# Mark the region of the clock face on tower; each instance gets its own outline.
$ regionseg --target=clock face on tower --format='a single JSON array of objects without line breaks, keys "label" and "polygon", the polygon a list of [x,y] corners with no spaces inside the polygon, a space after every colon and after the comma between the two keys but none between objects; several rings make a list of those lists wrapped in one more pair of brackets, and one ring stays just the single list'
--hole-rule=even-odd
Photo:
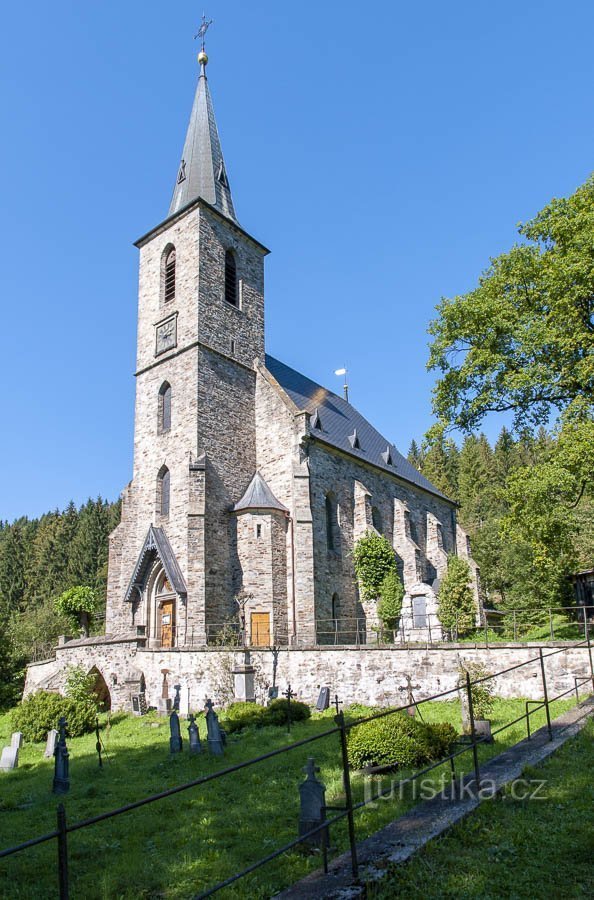
[{"label": "clock face on tower", "polygon": [[173,316],[160,323],[156,327],[156,344],[155,355],[158,355],[175,347],[177,342],[177,327],[176,316]]}]

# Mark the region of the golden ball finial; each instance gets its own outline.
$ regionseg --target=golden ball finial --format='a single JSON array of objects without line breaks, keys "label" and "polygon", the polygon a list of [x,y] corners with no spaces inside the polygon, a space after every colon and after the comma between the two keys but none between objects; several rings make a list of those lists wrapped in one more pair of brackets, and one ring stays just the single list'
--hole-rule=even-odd
[{"label": "golden ball finial", "polygon": [[208,57],[205,51],[201,50],[198,55],[197,58],[198,62],[202,67],[202,65],[206,66],[208,62]]}]

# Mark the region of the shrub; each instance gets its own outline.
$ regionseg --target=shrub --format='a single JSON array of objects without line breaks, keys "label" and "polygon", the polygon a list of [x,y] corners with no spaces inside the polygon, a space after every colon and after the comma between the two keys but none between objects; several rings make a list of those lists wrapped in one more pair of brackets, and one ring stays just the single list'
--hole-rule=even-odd
[{"label": "shrub", "polygon": [[348,736],[348,747],[350,763],[355,768],[362,768],[366,766],[384,766],[417,767],[447,754],[451,745],[457,736],[454,728],[446,723],[431,724],[423,722],[404,713],[399,712],[363,724],[351,729]]},{"label": "shrub", "polygon": [[40,742],[45,740],[48,732],[53,728],[57,728],[60,717],[64,716],[67,722],[67,734],[71,737],[77,737],[94,729],[96,717],[96,706],[88,701],[71,699],[57,694],[44,691],[38,691],[27,698],[12,711],[12,722],[14,729],[22,732],[25,740],[32,742]]},{"label": "shrub", "polygon": [[495,686],[493,680],[485,681],[478,684],[471,684],[475,681],[493,675],[482,663],[477,663],[467,662],[459,665],[458,686],[462,689],[466,689],[466,673],[470,674],[471,686],[470,690],[472,699],[473,709],[475,718],[483,719],[487,718],[492,711],[494,703],[494,694]]},{"label": "shrub", "polygon": [[374,531],[368,531],[356,543],[354,549],[354,565],[357,578],[360,584],[363,599],[368,600],[376,599],[380,595],[383,582],[387,575],[396,571],[396,561],[394,551],[390,544],[385,537]]},{"label": "shrub", "polygon": [[261,726],[264,709],[256,704],[249,702],[235,702],[226,709],[222,718],[224,723],[224,727],[227,733],[233,733],[250,726]]},{"label": "shrub", "polygon": [[403,584],[395,568],[387,574],[382,583],[380,591],[380,598],[377,609],[379,619],[386,628],[393,630],[397,628],[402,606],[402,602],[405,592]]},{"label": "shrub", "polygon": [[[288,723],[288,701],[283,698],[279,698],[272,701],[265,710],[265,724],[278,725],[283,725]],[[309,718],[311,714],[310,708],[307,704],[293,700],[291,702],[291,721],[296,722],[303,721]]]},{"label": "shrub", "polygon": [[470,567],[466,561],[456,556],[450,556],[448,560],[448,568],[439,588],[438,603],[438,616],[443,627],[460,635],[472,630],[475,626],[475,602],[470,583]]},{"label": "shrub", "polygon": [[[223,721],[225,730],[230,734],[251,726],[262,727],[267,725],[280,726],[287,724],[288,720],[288,707],[287,700],[280,698],[271,702],[268,707],[262,707],[254,703],[244,702],[237,702],[230,705],[224,713]],[[303,721],[311,716],[311,711],[306,704],[292,700],[291,705],[291,722]]]},{"label": "shrub", "polygon": [[88,702],[94,705],[96,712],[99,707],[97,696],[94,690],[97,675],[93,673],[87,674],[82,666],[69,666],[67,670],[65,689],[65,693],[67,697],[75,701]]}]

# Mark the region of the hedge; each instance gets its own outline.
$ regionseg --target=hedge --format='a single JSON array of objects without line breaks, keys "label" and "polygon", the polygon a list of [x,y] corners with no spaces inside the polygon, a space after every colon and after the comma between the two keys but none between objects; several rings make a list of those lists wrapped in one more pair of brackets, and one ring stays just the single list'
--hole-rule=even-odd
[{"label": "hedge", "polygon": [[67,724],[67,735],[71,737],[77,737],[94,729],[97,711],[96,705],[92,701],[76,700],[54,693],[43,691],[37,691],[26,699],[13,710],[11,716],[14,729],[22,732],[25,740],[35,743],[44,741],[51,729],[58,728],[58,722],[61,717],[65,717]]},{"label": "hedge", "polygon": [[362,768],[366,766],[384,766],[417,767],[447,755],[457,735],[456,729],[447,723],[429,724],[399,712],[361,724],[350,729],[348,737],[349,761],[354,768]]}]

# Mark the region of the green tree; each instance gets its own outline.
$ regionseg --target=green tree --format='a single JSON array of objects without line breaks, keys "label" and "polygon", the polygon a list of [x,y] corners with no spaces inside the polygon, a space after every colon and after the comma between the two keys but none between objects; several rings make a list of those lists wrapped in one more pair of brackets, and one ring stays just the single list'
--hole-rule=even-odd
[{"label": "green tree", "polygon": [[402,607],[402,603],[405,591],[404,586],[395,567],[385,577],[381,585],[380,592],[380,598],[378,602],[377,611],[379,619],[386,628],[394,631],[397,627]]},{"label": "green tree", "polygon": [[459,451],[454,441],[439,435],[435,440],[424,445],[423,450],[422,474],[439,490],[447,496],[453,499],[458,498],[458,481]]},{"label": "green tree", "polygon": [[429,330],[433,338],[428,368],[440,372],[434,392],[434,408],[441,428],[455,426],[466,432],[477,427],[488,412],[513,412],[515,429],[548,423],[551,415],[585,400],[591,408],[594,403],[594,357],[592,353],[594,319],[594,175],[569,198],[552,200],[532,221],[518,228],[525,241],[493,260],[473,292],[442,301]]},{"label": "green tree", "polygon": [[397,570],[394,551],[390,544],[385,537],[374,531],[368,531],[355,543],[354,552],[354,566],[364,600],[373,600],[379,598],[385,578],[392,572]]},{"label": "green tree", "polygon": [[470,568],[467,562],[459,557],[453,555],[448,558],[447,571],[441,582],[438,598],[438,616],[442,625],[447,629],[460,635],[464,635],[474,628],[476,611],[475,602],[471,587],[471,577]]},{"label": "green tree", "polygon": [[415,440],[413,439],[411,442],[407,456],[408,461],[419,471],[422,471],[422,469],[424,458],[424,453]]},{"label": "green tree", "polygon": [[55,601],[55,605],[58,612],[68,617],[75,626],[79,626],[82,630],[85,636],[89,636],[89,624],[90,616],[98,609],[100,602],[98,597],[93,589],[85,586],[77,586],[64,591]]}]

